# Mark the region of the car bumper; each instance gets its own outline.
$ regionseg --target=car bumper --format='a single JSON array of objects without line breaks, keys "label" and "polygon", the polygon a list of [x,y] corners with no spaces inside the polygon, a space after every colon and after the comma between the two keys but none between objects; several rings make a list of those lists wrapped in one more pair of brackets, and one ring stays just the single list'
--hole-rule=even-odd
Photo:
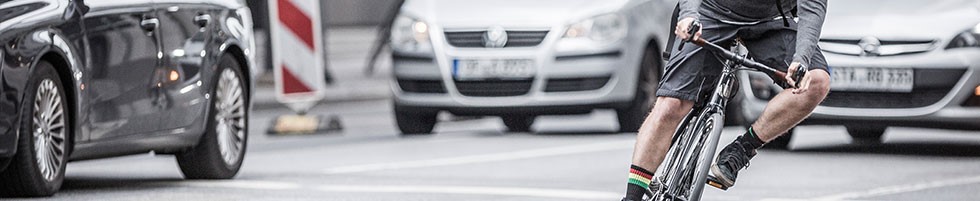
[{"label": "car bumper", "polygon": [[[534,47],[508,48],[456,48],[449,45],[437,45],[433,55],[423,55],[394,52],[392,57],[394,80],[391,86],[396,104],[404,107],[438,109],[460,114],[487,115],[510,113],[556,114],[569,114],[586,112],[599,108],[625,108],[634,97],[643,47],[626,42],[613,46],[573,52],[555,53],[553,40],[546,40],[541,45]],[[537,69],[533,78],[520,80],[457,81],[452,74],[453,61],[460,58],[533,59]],[[445,44],[440,41],[437,36],[432,41],[437,44]],[[549,35],[548,39],[552,39],[558,35]]]},{"label": "car bumper", "polygon": [[[904,107],[900,105],[893,105],[888,108],[875,108],[886,102],[923,102],[927,93],[910,93],[916,96],[897,96],[888,100],[877,100],[881,103],[869,102],[857,96],[846,100],[840,100],[836,103],[829,103],[835,94],[832,92],[803,124],[850,125],[900,126],[939,128],[966,129],[980,129],[980,107],[964,105],[967,100],[975,95],[975,90],[980,82],[980,50],[966,49],[945,51],[933,51],[929,53],[901,56],[866,58],[827,54],[827,58],[831,66],[890,67],[905,67],[914,68],[917,74],[914,82],[922,84],[944,82],[949,82],[948,86],[937,88],[943,93],[938,93],[921,104]],[[754,121],[760,116],[767,103],[766,100],[758,98],[750,87],[742,87],[742,92],[750,95],[743,100],[742,111],[748,121]],[[749,71],[740,73],[742,86],[750,86]],[[918,74],[931,73],[936,76],[923,77]],[[902,97],[909,98],[908,100],[894,100]],[[868,93],[869,97],[874,93]],[[938,79],[948,79],[948,81]]]}]

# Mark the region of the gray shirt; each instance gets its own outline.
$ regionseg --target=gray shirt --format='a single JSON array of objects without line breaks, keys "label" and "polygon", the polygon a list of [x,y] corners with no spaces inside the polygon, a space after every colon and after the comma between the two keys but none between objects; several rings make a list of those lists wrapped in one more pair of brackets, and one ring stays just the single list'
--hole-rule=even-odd
[{"label": "gray shirt", "polygon": [[809,66],[812,58],[821,51],[817,45],[826,14],[827,0],[781,0],[783,14],[780,14],[777,0],[680,0],[680,18],[691,17],[699,20],[701,16],[725,22],[753,23],[777,19],[784,15],[791,18],[791,11],[796,7],[799,19],[796,42],[796,50],[793,61]]}]

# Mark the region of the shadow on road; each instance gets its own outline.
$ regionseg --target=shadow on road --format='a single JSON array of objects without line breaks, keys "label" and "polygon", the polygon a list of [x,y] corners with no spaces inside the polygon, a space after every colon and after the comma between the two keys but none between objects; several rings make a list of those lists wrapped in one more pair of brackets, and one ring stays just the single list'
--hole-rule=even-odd
[{"label": "shadow on road", "polygon": [[532,132],[518,132],[496,131],[472,131],[471,133],[477,136],[486,137],[497,137],[517,135],[545,136],[591,136],[606,135],[610,135],[623,134],[621,133],[612,131],[604,130],[561,130],[550,129],[546,130],[536,130]]},{"label": "shadow on road", "polygon": [[548,136],[564,136],[585,135],[609,135],[622,134],[614,131],[604,130],[541,130],[531,134],[535,135]]},{"label": "shadow on road", "polygon": [[67,177],[64,182],[61,188],[61,192],[80,191],[115,189],[129,189],[133,190],[138,189],[147,189],[168,187],[171,184],[186,180],[179,178],[111,178],[89,177]]},{"label": "shadow on road", "polygon": [[903,142],[901,143],[871,144],[846,144],[830,146],[816,147],[810,147],[794,149],[795,152],[813,152],[836,153],[860,153],[879,154],[900,155],[923,156],[960,157],[980,157],[980,143],[971,143],[935,142]]}]

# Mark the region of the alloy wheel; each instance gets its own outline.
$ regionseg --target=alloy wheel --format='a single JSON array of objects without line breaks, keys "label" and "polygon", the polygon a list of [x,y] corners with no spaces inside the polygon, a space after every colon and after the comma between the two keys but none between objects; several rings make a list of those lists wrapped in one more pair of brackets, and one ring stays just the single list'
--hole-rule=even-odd
[{"label": "alloy wheel", "polygon": [[59,174],[64,161],[66,138],[66,122],[64,113],[65,109],[62,103],[64,101],[58,88],[53,80],[44,78],[41,82],[37,90],[33,104],[34,109],[32,126],[33,131],[34,143],[35,159],[41,173],[42,177],[48,181],[53,181]]},{"label": "alloy wheel", "polygon": [[245,140],[245,116],[246,110],[244,96],[244,89],[238,75],[231,69],[225,68],[221,73],[218,83],[216,93],[215,108],[217,112],[214,117],[216,122],[215,129],[218,144],[221,155],[225,163],[230,165],[238,162],[238,158],[242,153]]}]

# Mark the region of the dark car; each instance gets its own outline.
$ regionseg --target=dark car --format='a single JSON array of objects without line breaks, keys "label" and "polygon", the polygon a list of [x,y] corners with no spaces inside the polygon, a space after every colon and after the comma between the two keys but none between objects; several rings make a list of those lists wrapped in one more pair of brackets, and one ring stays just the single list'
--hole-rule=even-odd
[{"label": "dark car", "polygon": [[194,2],[182,0],[0,0],[0,96],[0,194],[7,196],[44,196],[53,194],[61,187],[67,162],[142,153],[175,154],[185,179],[226,179],[234,177],[240,169],[246,147],[251,78],[251,17],[247,7],[237,0],[203,0]]}]

